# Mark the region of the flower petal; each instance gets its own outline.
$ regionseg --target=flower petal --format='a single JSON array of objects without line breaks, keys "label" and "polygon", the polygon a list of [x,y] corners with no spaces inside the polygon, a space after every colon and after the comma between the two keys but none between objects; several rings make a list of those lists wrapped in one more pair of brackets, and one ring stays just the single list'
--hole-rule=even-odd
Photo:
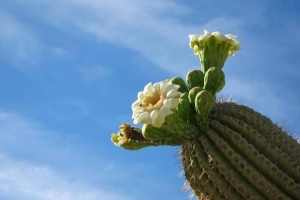
[{"label": "flower petal", "polygon": [[211,34],[206,30],[204,30],[204,35],[201,35],[198,40],[201,41],[201,40],[205,40],[211,37]]},{"label": "flower petal", "polygon": [[211,34],[206,30],[204,30],[204,35]]},{"label": "flower petal", "polygon": [[147,94],[148,93],[152,93],[153,91],[153,87],[151,82],[147,84],[144,88],[144,92]]},{"label": "flower petal", "polygon": [[182,93],[174,89],[170,90],[168,93],[167,91],[166,98],[170,98],[179,97]]},{"label": "flower petal", "polygon": [[131,108],[133,109],[137,107],[140,107],[138,106],[142,103],[138,100],[140,99],[137,100],[132,104]]},{"label": "flower petal", "polygon": [[159,115],[159,111],[157,110],[153,110],[150,114],[150,116],[152,120],[152,122],[155,121],[156,117]]},{"label": "flower petal", "polygon": [[233,39],[237,38],[237,36],[232,34],[226,34],[225,37],[227,37],[229,39]]},{"label": "flower petal", "polygon": [[[180,86],[172,83],[169,79],[153,84],[149,83],[145,86],[143,91],[138,93],[138,99],[133,103],[131,107],[133,112],[132,116],[134,123],[151,124],[157,127],[164,123],[165,117],[174,113],[170,110],[173,108],[176,108],[179,102],[179,97],[182,93],[177,90],[181,87]],[[163,103],[159,103],[154,106],[150,106],[146,105],[141,106],[142,103],[147,101],[152,98],[158,98],[156,97],[162,98],[157,102],[163,100]]]},{"label": "flower petal", "polygon": [[160,115],[158,111],[156,110],[150,113],[152,114],[150,115],[152,119],[152,121],[151,125],[155,127],[159,127],[163,124],[165,120],[165,116]]},{"label": "flower petal", "polygon": [[149,112],[144,112],[140,114],[134,118],[134,123],[136,124],[142,122],[147,123],[151,123],[151,120],[149,116],[150,116]]},{"label": "flower petal", "polygon": [[179,99],[177,98],[168,98],[170,99],[165,99],[163,103],[164,105],[165,106],[171,108],[176,108],[179,103]]},{"label": "flower petal", "polygon": [[153,92],[161,91],[160,90],[160,83],[155,83],[153,86],[154,91]]},{"label": "flower petal", "polygon": [[133,110],[133,113],[138,113],[136,114],[144,112],[144,109],[141,107],[137,107],[131,110]]},{"label": "flower petal", "polygon": [[[226,41],[230,40],[230,46],[228,53],[229,56],[233,55],[235,51],[240,50],[240,42],[236,39],[237,37],[236,35],[230,34],[223,35],[223,34],[217,31],[211,33],[206,30],[204,30],[204,34],[202,35],[190,35],[190,44],[189,42],[190,47],[194,50],[194,54],[199,56],[204,46],[205,48],[207,42],[211,36],[215,36],[216,38],[219,42]],[[197,37],[197,41],[195,40]]]},{"label": "flower petal", "polygon": [[199,34],[191,34],[188,36],[190,39],[190,41],[197,41],[200,36]]},{"label": "flower petal", "polygon": [[181,87],[179,85],[173,84],[171,83],[165,87],[164,91],[167,93],[172,90],[177,90]]},{"label": "flower petal", "polygon": [[164,81],[160,83],[160,91],[162,92],[166,91],[166,88],[171,85],[172,85],[172,83],[168,81]]},{"label": "flower petal", "polygon": [[159,114],[163,116],[167,116],[173,113],[169,107],[163,107],[159,110]]},{"label": "flower petal", "polygon": [[138,98],[139,100],[143,100],[145,98],[145,94],[143,92],[139,92],[138,94]]},{"label": "flower petal", "polygon": [[215,35],[216,38],[220,41],[224,41],[228,39],[228,38],[224,36],[224,35],[219,32],[215,32],[211,34]]}]

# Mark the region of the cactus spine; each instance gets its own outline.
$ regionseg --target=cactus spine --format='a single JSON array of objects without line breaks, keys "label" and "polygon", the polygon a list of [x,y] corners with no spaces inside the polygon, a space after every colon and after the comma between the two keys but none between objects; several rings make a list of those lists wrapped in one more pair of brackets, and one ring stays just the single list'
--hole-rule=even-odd
[{"label": "cactus spine", "polygon": [[[150,106],[142,103],[140,108],[135,102],[133,110],[141,112],[133,116],[143,119],[157,116],[158,111],[152,112],[152,107],[158,107],[162,101],[167,102],[166,98],[180,93],[178,99],[170,101],[166,105],[176,102],[177,107],[168,113],[160,127],[155,127],[150,124],[144,124],[142,129],[132,127],[128,124],[123,124],[117,134],[112,134],[112,141],[117,145],[129,150],[137,150],[145,147],[165,145],[177,146],[181,145],[181,154],[182,164],[187,183],[199,199],[208,200],[212,199],[217,200],[229,199],[234,200],[246,199],[257,200],[300,200],[300,144],[281,128],[276,125],[268,118],[248,107],[231,102],[216,101],[216,93],[221,91],[225,84],[225,76],[222,68],[227,57],[239,49],[239,42],[231,35],[223,35],[217,32],[211,33],[205,32],[203,36],[197,35],[190,36],[190,47],[194,49],[194,53],[201,58],[202,70],[191,70],[186,77],[186,81],[177,76],[169,81],[177,86],[167,86],[168,87],[178,88],[178,92],[171,90],[166,94],[154,92],[154,98],[146,96],[151,100]],[[157,100],[158,104],[154,101],[160,95],[161,99]],[[146,95],[138,95],[142,98]],[[146,88],[148,92],[152,90]]]},{"label": "cactus spine", "polygon": [[[299,157],[300,145],[286,133],[275,125],[268,123],[269,119],[253,111],[247,107],[238,105],[233,103],[217,103],[215,107],[210,114],[210,122],[208,130],[195,139],[187,141],[182,145],[182,158],[193,157],[193,159],[186,159],[183,163],[186,177],[196,194],[199,193],[203,196],[207,194],[212,195],[209,189],[204,189],[202,184],[206,184],[207,180],[205,177],[214,185],[214,191],[220,197],[211,199],[271,199],[300,199],[300,161]],[[275,134],[281,135],[282,140],[274,140],[269,136]],[[231,112],[240,113],[242,114],[235,117],[230,115]],[[286,148],[287,144],[294,147],[292,149]],[[194,170],[195,166],[201,169]],[[204,199],[210,199],[208,195]],[[198,184],[203,188],[199,189]],[[244,115],[243,120],[240,115]],[[262,123],[265,126],[263,130]]]}]

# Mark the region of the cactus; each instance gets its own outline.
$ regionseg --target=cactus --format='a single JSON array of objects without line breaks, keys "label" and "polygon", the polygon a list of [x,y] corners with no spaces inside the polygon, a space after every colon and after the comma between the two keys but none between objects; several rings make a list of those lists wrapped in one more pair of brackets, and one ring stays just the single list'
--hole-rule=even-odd
[{"label": "cactus", "polygon": [[200,58],[203,70],[193,70],[188,73],[185,81],[178,77],[155,84],[152,89],[148,86],[138,96],[138,100],[132,105],[134,122],[143,123],[143,128],[139,129],[126,124],[122,125],[118,133],[112,135],[112,143],[129,150],[136,150],[147,147],[164,145],[181,146],[180,155],[185,176],[188,185],[199,199],[212,199],[219,200],[223,199],[238,200],[242,199],[261,200],[285,200],[300,199],[300,144],[283,129],[275,124],[267,117],[246,106],[237,104],[231,101],[217,100],[216,95],[225,85],[225,77],[222,68],[227,58],[239,49],[239,42],[231,35],[223,35],[218,32],[211,33],[207,32],[203,35],[190,35],[190,46]]},{"label": "cactus", "polygon": [[[247,107],[232,103],[217,103],[215,107],[210,114],[210,121],[208,130],[202,133],[198,138],[185,141],[182,146],[182,157],[194,157],[194,160],[186,160],[183,164],[187,179],[194,190],[200,190],[193,185],[201,184],[206,184],[207,179],[201,180],[204,175],[213,183],[216,194],[223,194],[219,199],[278,199],[300,199],[300,145],[286,133],[276,125],[269,123],[269,119],[255,112]],[[276,134],[280,135],[281,140],[272,139],[270,135],[274,136]],[[189,168],[196,164],[202,170],[193,170]],[[242,114],[235,117],[231,116],[229,112],[234,112]],[[210,193],[204,190],[198,191],[202,194]],[[287,144],[294,148],[286,149]],[[227,186],[225,189],[224,184]]]},{"label": "cactus", "polygon": [[225,75],[223,71],[219,68],[215,67],[212,67],[208,69],[209,70],[205,73],[204,82],[204,89],[210,91],[214,94],[222,90],[225,85]]},{"label": "cactus", "polygon": [[198,86],[201,87],[203,87],[204,83],[204,73],[200,70],[192,70],[189,72],[188,73],[186,77],[187,83],[190,88],[191,89]]}]

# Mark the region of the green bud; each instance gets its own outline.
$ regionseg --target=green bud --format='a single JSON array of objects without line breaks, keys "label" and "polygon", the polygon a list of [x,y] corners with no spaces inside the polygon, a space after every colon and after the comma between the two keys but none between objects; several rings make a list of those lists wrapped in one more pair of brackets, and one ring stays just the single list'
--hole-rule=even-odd
[{"label": "green bud", "polygon": [[204,83],[204,75],[202,71],[200,70],[192,70],[190,71],[189,71],[186,77],[187,83],[190,89],[194,87],[201,86],[199,87],[203,87]]},{"label": "green bud", "polygon": [[194,87],[189,91],[188,98],[189,102],[193,105],[195,104],[195,99],[197,94],[203,90],[203,88],[201,87]]},{"label": "green bud", "polygon": [[196,95],[195,102],[195,106],[197,114],[197,119],[200,130],[205,131],[208,127],[208,118],[210,113],[214,107],[215,105],[215,97],[210,91],[204,90],[203,90]]},{"label": "green bud", "polygon": [[172,84],[175,84],[180,86],[181,87],[177,90],[180,92],[185,93],[183,92],[188,92],[188,88],[185,82],[182,78],[178,77],[175,77],[171,79]]},{"label": "green bud", "polygon": [[188,93],[184,93],[180,96],[179,101],[179,103],[177,107],[177,114],[182,120],[186,122],[191,123],[193,124],[195,121],[195,111],[192,104],[190,103],[189,99],[189,95]]},{"label": "green bud", "polygon": [[222,90],[225,85],[225,75],[223,71],[219,68],[215,67],[211,67],[205,74],[204,81],[204,89],[210,91],[214,94]]}]

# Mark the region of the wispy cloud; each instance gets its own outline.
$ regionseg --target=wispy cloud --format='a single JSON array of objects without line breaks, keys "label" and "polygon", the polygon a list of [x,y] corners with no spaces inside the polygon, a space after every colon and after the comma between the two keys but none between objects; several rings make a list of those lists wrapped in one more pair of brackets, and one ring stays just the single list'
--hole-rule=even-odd
[{"label": "wispy cloud", "polygon": [[121,199],[127,200],[132,199],[125,196],[127,194],[117,194],[111,191],[105,191],[98,187],[96,187],[74,180],[70,177],[56,171],[48,166],[20,161],[21,160],[15,160],[1,153],[0,158],[1,165],[0,168],[0,195],[1,199],[12,199],[33,200],[31,199],[40,200],[52,200],[56,199],[71,200],[81,200],[83,199],[88,200],[105,199],[110,200]]},{"label": "wispy cloud", "polygon": [[188,46],[188,35],[192,33],[197,33],[206,29],[213,29],[217,28],[221,29],[230,30],[236,29],[241,22],[227,17],[220,17],[212,18],[200,25],[199,23],[185,23],[180,17],[195,15],[196,11],[192,8],[185,5],[168,1],[153,2],[151,1],[126,0],[121,3],[115,0],[111,1],[91,1],[75,0],[71,1],[63,0],[58,4],[54,1],[41,1],[30,0],[34,3],[35,15],[39,16],[48,23],[65,30],[72,32],[76,31],[82,33],[89,34],[98,38],[99,42],[104,41],[123,46],[134,50],[142,57],[151,61],[155,66],[173,74],[182,74],[198,65],[198,61],[191,59],[192,53]]},{"label": "wispy cloud", "polygon": [[[162,1],[158,2],[131,0],[125,0],[120,3],[116,0],[110,1],[91,1],[75,0],[71,1],[65,0],[59,2],[59,4],[55,1],[42,1],[30,0],[31,4],[30,8],[35,10],[35,15],[65,31],[74,32],[87,33],[98,38],[99,42],[104,41],[108,41],[116,45],[120,45],[135,50],[141,56],[148,59],[158,67],[172,74],[183,75],[190,69],[198,67],[198,60],[192,57],[192,52],[188,47],[188,34],[202,32],[204,28],[212,31],[219,30],[225,33],[232,33],[237,34],[242,40],[242,49],[244,45],[259,46],[262,41],[250,37],[253,31],[246,32],[245,30],[256,27],[262,29],[266,28],[271,21],[278,18],[270,18],[268,14],[267,3],[261,4],[258,0],[246,6],[250,9],[245,11],[240,9],[241,4],[220,4],[215,10],[209,9],[209,3],[204,3],[200,5],[193,7],[171,1]],[[256,53],[256,55],[262,55],[273,47],[266,44],[266,48],[261,47],[254,49],[246,48],[249,54]],[[227,5],[229,11],[234,11],[238,14],[242,14],[243,18],[235,18],[227,13],[220,15],[215,14],[222,10]],[[195,19],[188,23],[182,19],[185,17]],[[289,22],[291,28],[295,23]],[[261,31],[256,37],[261,37]],[[274,37],[271,33],[266,36]],[[289,38],[286,34],[284,40]]]},{"label": "wispy cloud", "polygon": [[[182,17],[196,15],[199,11],[195,8],[170,1],[159,2],[153,4],[146,1],[129,0],[119,4],[114,1],[90,1],[76,0],[70,5],[68,1],[64,1],[64,6],[68,5],[68,12],[61,12],[54,8],[53,11],[58,13],[57,17],[64,20],[61,24],[72,24],[72,28],[76,28],[79,30],[97,37],[100,41],[108,41],[116,45],[121,45],[134,50],[160,68],[172,74],[184,77],[187,71],[199,67],[199,62],[197,57],[193,57],[192,52],[188,47],[188,34],[193,33],[198,33],[205,29],[212,31],[219,30],[225,33],[232,33],[237,34],[242,43],[242,53],[238,52],[236,56],[230,59],[236,69],[231,71],[233,80],[228,80],[225,88],[230,88],[231,94],[240,96],[246,102],[251,102],[255,106],[263,105],[266,102],[271,105],[269,109],[263,108],[269,114],[278,117],[292,111],[292,107],[284,111],[271,109],[277,107],[287,100],[277,94],[274,86],[267,83],[265,78],[269,72],[265,65],[271,66],[279,63],[280,58],[287,58],[295,49],[284,48],[284,52],[278,51],[278,45],[290,45],[289,36],[295,37],[294,29],[295,31],[294,23],[290,22],[286,26],[291,27],[285,32],[286,36],[278,40],[271,41],[270,39],[278,39],[283,30],[276,33],[262,31],[268,27],[274,26],[271,20],[281,20],[278,16],[269,15],[268,4],[262,4],[258,1],[254,1],[254,5],[249,5],[249,9],[255,10],[255,15],[249,11],[244,12],[242,19],[232,17],[235,15],[215,15],[208,9],[201,10],[200,17],[206,15],[206,21],[186,23],[185,21],[181,21]],[[256,81],[250,82],[243,88],[236,89],[240,83],[245,83],[242,79],[250,74],[246,71],[252,71]],[[236,9],[238,14],[242,12],[238,4],[233,6],[232,10]],[[290,70],[286,70],[286,73],[295,72],[298,68],[293,65]],[[255,31],[245,31],[255,27],[262,32],[257,33]],[[274,68],[278,72],[284,69]],[[57,24],[58,19],[52,19]],[[255,9],[257,5],[260,5],[259,9]],[[265,77],[260,73],[266,73]],[[221,5],[218,9],[223,9]],[[236,91],[241,91],[238,95]]]},{"label": "wispy cloud", "polygon": [[[52,126],[52,131],[18,113],[0,111],[0,199],[20,200],[77,199],[91,200],[98,199],[141,199],[146,200],[159,195],[169,195],[165,198],[176,199],[180,196],[173,192],[174,181],[169,178],[175,176],[170,168],[164,166],[163,151],[154,149],[131,153],[115,148],[109,140],[110,129],[119,121],[125,121],[130,118],[118,103],[127,97],[129,88],[136,85],[133,81],[121,91],[114,104],[101,102],[105,92],[112,93],[109,86],[102,91],[97,89],[101,95],[82,98],[88,87],[109,77],[115,85],[119,92],[121,83],[107,64],[99,65],[93,63],[101,62],[102,56],[88,63],[92,57],[82,60],[80,59],[90,52],[80,46],[87,41],[92,47],[103,44],[115,47],[120,55],[125,51],[143,66],[145,59],[149,65],[145,73],[153,72],[153,78],[160,78],[154,67],[167,74],[185,77],[186,71],[199,67],[199,61],[188,46],[188,34],[201,32],[205,30],[237,34],[242,43],[242,51],[237,53],[236,57],[230,58],[224,70],[228,70],[227,83],[223,93],[232,95],[240,103],[246,104],[276,120],[282,117],[289,117],[293,112],[295,120],[293,124],[297,124],[299,109],[298,102],[299,68],[296,63],[299,41],[297,19],[279,15],[258,0],[253,1],[245,6],[245,2],[223,3],[217,0],[192,4],[183,4],[170,0],[161,1],[119,0],[42,0],[3,0],[15,9],[16,14],[0,11],[0,58],[18,67],[25,67],[43,61],[50,70],[40,70],[45,77],[57,76],[66,81],[56,82],[49,78],[50,91],[45,91],[50,96],[35,101],[29,106],[25,102],[21,108],[31,109],[36,102],[40,104],[31,112],[37,112],[45,126],[50,127],[54,120],[59,121],[66,127]],[[108,105],[110,110],[117,110],[121,113],[107,114],[106,109],[93,109],[93,99],[100,98],[98,105]],[[283,70],[281,74],[294,78],[282,82],[285,77],[273,77],[269,74]],[[86,85],[78,81],[78,77],[92,84],[80,89],[72,83]],[[71,84],[57,94],[63,93],[63,100],[56,95],[57,88]],[[89,124],[96,111],[99,123]],[[93,128],[93,134],[87,134],[87,129],[94,125],[100,129]],[[78,127],[77,135],[71,132]],[[44,91],[43,85],[36,92]],[[279,87],[270,84],[273,80]],[[276,29],[282,29],[273,32],[274,24]],[[283,56],[286,60],[278,62]],[[167,178],[167,172],[173,173]],[[280,70],[278,65],[285,65]],[[133,75],[129,74],[130,78],[135,79]],[[60,59],[68,57],[64,62]],[[80,120],[80,124],[73,125]],[[283,92],[277,91],[284,88]]]},{"label": "wispy cloud", "polygon": [[[152,177],[152,174],[156,172],[157,164],[149,162],[142,162],[137,159],[139,156],[124,158],[117,156],[118,160],[111,160],[110,157],[116,153],[111,150],[106,149],[108,143],[115,150],[120,150],[114,147],[108,139],[97,142],[97,149],[90,149],[91,144],[85,144],[81,139],[71,135],[62,133],[59,131],[47,131],[39,124],[16,113],[0,111],[0,116],[0,186],[0,199],[23,200],[54,200],[58,199],[71,200],[84,200],[104,199],[111,200],[120,199],[124,200],[143,199],[148,200],[164,195],[166,191],[172,191],[171,180],[169,180],[164,169],[158,171],[166,176],[163,180],[160,176]],[[137,184],[149,190],[136,190]],[[173,199],[176,199],[178,195],[184,195],[183,193],[179,194],[174,193]],[[163,187],[163,191],[152,193]],[[177,179],[174,172],[171,176]],[[120,149],[126,156],[126,152]],[[132,155],[130,151],[128,154]]]},{"label": "wispy cloud", "polygon": [[[192,7],[171,1],[158,2],[131,0],[124,0],[122,4],[115,0],[111,1],[62,0],[58,5],[56,1],[44,1],[30,0],[34,4],[35,14],[53,25],[71,33],[75,31],[97,37],[100,43],[104,41],[123,46],[135,50],[139,56],[148,59],[158,67],[174,75],[184,76],[188,70],[199,67],[198,57],[193,57],[192,52],[188,47],[188,40],[187,35],[191,33],[198,33],[204,29],[211,31],[220,30],[226,33],[233,33],[238,35],[242,42],[242,53],[238,52],[236,58],[230,58],[234,64],[235,69],[231,71],[237,78],[233,77],[233,81],[248,76],[247,71],[252,71],[252,75],[262,85],[248,84],[248,89],[243,98],[249,101],[254,101],[249,91],[257,91],[257,87],[262,88],[266,80],[260,73],[268,73],[269,68],[264,66],[278,66],[280,59],[291,60],[289,55],[295,55],[297,48],[288,48],[279,45],[291,45],[290,37],[295,38],[295,42],[300,40],[295,33],[297,29],[297,19],[289,20],[286,24],[283,20],[289,19],[287,15],[275,16],[270,14],[268,3],[262,4],[258,1],[254,1],[254,4],[249,5],[249,10],[242,11],[238,3],[230,6],[229,11],[236,10],[237,14],[243,12],[243,18],[234,18],[235,15],[215,15],[214,13],[229,5],[222,4],[213,12],[209,9],[202,9],[209,6],[205,3],[200,7]],[[78,67],[85,80],[97,80],[109,74],[109,70],[100,66]],[[263,30],[273,25],[272,20],[281,20],[282,26],[287,29],[278,30],[274,33]],[[299,68],[295,64],[285,69],[283,73],[299,78]],[[274,95],[269,96],[261,95],[262,101],[271,101],[278,102],[282,101],[281,97]],[[199,14],[199,23],[197,20],[187,23],[181,18],[194,16]],[[279,73],[284,69],[273,68]],[[254,31],[245,31],[256,27]],[[206,21],[200,19],[205,17]],[[256,5],[260,5],[258,10]],[[280,51],[279,47],[285,51]]]},{"label": "wispy cloud", "polygon": [[[193,10],[185,6],[168,1],[151,4],[147,1],[142,2],[138,1],[129,1],[119,4],[113,1],[107,2],[95,2],[77,1],[76,10],[82,8],[86,11],[84,17],[76,17],[75,11],[65,18],[71,20],[73,25],[88,33],[97,36],[100,41],[104,40],[109,41],[117,45],[122,45],[137,51],[140,55],[154,63],[156,66],[161,68],[172,74],[181,74],[194,67],[192,63],[197,63],[197,61],[191,61],[192,53],[188,46],[188,35],[210,27],[236,27],[239,20],[232,20],[224,18],[213,19],[202,26],[186,25],[179,20],[179,13],[191,14]],[[125,6],[134,4],[136,6]]]},{"label": "wispy cloud", "polygon": [[[82,155],[78,154],[74,157],[73,153],[76,153],[76,144],[71,145],[68,143],[63,144],[64,136],[51,132],[43,131],[38,125],[26,120],[15,113],[0,112],[0,139],[1,143],[0,154],[0,195],[1,199],[20,199],[25,200],[29,199],[44,200],[62,199],[67,200],[85,199],[89,200],[100,199],[132,199],[124,194],[120,194],[116,191],[109,191],[100,185],[91,185],[88,181],[73,175],[75,169],[79,167],[69,166],[70,170],[65,173],[62,167],[58,168],[54,162],[64,163],[66,158],[83,159]],[[99,168],[99,172],[105,180],[105,174],[100,171],[107,171],[107,169],[111,170],[112,163],[107,163],[103,168]],[[29,158],[35,158],[33,162]],[[81,167],[88,167],[84,165]]]}]

